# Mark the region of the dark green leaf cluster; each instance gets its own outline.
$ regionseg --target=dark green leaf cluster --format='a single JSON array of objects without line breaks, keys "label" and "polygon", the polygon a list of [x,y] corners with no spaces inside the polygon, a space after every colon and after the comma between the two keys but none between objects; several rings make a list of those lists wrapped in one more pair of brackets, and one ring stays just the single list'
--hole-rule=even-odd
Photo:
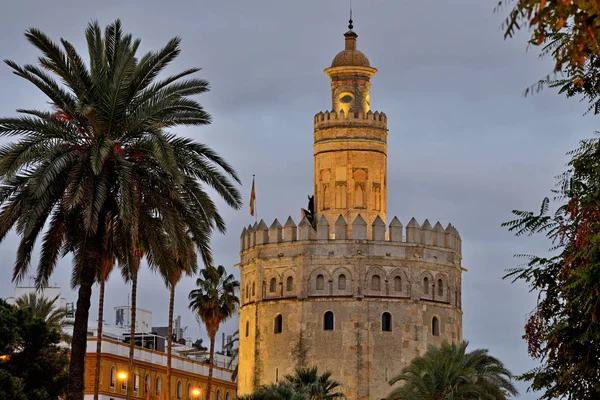
[{"label": "dark green leaf cluster", "polygon": [[239,283],[232,274],[228,274],[223,266],[219,265],[218,267],[208,266],[200,271],[200,276],[196,282],[197,289],[192,290],[189,294],[189,308],[199,317],[206,327],[212,343],[221,323],[232,317],[237,309],[239,302],[236,292],[239,287]]},{"label": "dark green leaf cluster", "polygon": [[285,375],[285,381],[275,384],[264,386],[251,395],[239,397],[240,400],[323,400],[344,399],[345,397],[343,393],[339,391],[341,387],[339,383],[331,378],[331,373],[327,371],[320,376],[317,367],[311,368],[296,368],[294,375]]},{"label": "dark green leaf cluster", "polygon": [[202,185],[212,188],[232,207],[240,207],[240,195],[229,179],[239,180],[232,168],[210,148],[189,139],[176,137],[168,131],[179,126],[208,124],[211,120],[201,105],[189,97],[208,91],[207,81],[188,77],[199,70],[194,68],[158,81],[157,76],[180,54],[179,38],[172,39],[162,50],[145,54],[139,60],[136,55],[140,42],[123,33],[119,20],[107,27],[103,36],[97,23],[90,24],[86,32],[89,60],[88,65],[67,40],[61,40],[62,48],[37,29],[27,31],[26,38],[43,53],[38,65],[20,66],[11,61],[6,61],[16,74],[29,81],[46,94],[52,106],[52,111],[20,110],[21,117],[0,119],[0,136],[19,136],[20,140],[1,146],[0,151],[0,200],[3,206],[0,212],[0,240],[14,227],[21,237],[14,269],[14,280],[20,280],[29,270],[33,246],[45,227],[37,273],[37,284],[44,285],[53,271],[58,257],[68,252],[74,252],[73,284],[79,283],[82,268],[97,264],[104,258],[117,257],[127,280],[143,254],[151,266],[173,264],[174,254],[186,254],[191,242],[197,246],[206,264],[212,261],[209,244],[212,229],[225,230],[224,222]]},{"label": "dark green leaf cluster", "polygon": [[445,342],[438,348],[431,345],[425,354],[412,360],[410,364],[403,369],[402,373],[391,380],[390,385],[401,381],[403,385],[395,389],[388,395],[387,400],[472,400],[504,400],[519,394],[511,381],[512,375],[497,358],[490,356],[487,350],[481,349],[470,352],[466,351],[468,343],[464,342],[458,344]]},{"label": "dark green leaf cluster", "polygon": [[572,157],[567,171],[559,177],[559,187],[555,192],[556,211],[551,212],[548,198],[544,199],[540,213],[513,211],[518,219],[502,224],[517,234],[543,234],[553,243],[549,257],[528,256],[525,264],[509,271],[508,277],[526,281],[532,290],[539,293],[537,305],[525,328],[525,335],[531,356],[541,361],[541,366],[521,376],[520,379],[532,381],[532,389],[542,392],[542,399],[564,398],[573,399],[600,399],[599,373],[600,369],[600,195],[600,139],[581,140],[580,147],[568,154]]},{"label": "dark green leaf cluster", "polygon": [[66,351],[56,346],[60,339],[60,335],[57,330],[47,325],[45,321],[32,315],[29,309],[17,309],[0,299],[0,356],[4,356],[0,360],[0,400],[24,400],[28,399],[57,400],[64,395],[67,385],[67,376],[68,356]]}]

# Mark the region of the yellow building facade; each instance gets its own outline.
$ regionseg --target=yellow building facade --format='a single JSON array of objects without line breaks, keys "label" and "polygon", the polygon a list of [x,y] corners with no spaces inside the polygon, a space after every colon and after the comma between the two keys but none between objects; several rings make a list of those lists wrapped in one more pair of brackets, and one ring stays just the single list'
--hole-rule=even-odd
[{"label": "yellow building facade", "polygon": [[314,211],[312,222],[305,215],[297,225],[291,216],[282,224],[276,218],[270,226],[263,221],[243,229],[240,239],[240,264],[241,289],[238,394],[250,394],[262,385],[281,381],[297,367],[318,367],[320,372],[330,371],[349,400],[381,400],[392,390],[387,382],[415,357],[424,353],[429,345],[462,340],[462,287],[461,280],[462,242],[458,232],[450,223],[445,228],[438,222],[433,225],[426,219],[421,225],[413,217],[405,228],[398,218],[387,219],[387,115],[371,110],[371,80],[377,71],[364,54],[357,49],[357,36],[351,27],[345,34],[345,46],[325,71],[330,80],[332,109],[314,116]]},{"label": "yellow building facade", "polygon": [[[166,358],[166,353],[136,347],[134,363],[134,382],[133,399],[140,400],[207,400],[208,365],[174,355],[172,361],[171,394],[167,393]],[[129,360],[128,355],[129,349],[128,345],[118,341],[105,338],[102,341],[99,400],[121,400],[126,398]],[[232,400],[236,398],[236,383],[231,381],[231,371],[221,367],[215,366],[212,386],[213,400]],[[96,371],[96,339],[88,339],[88,349],[86,357],[85,390],[85,400],[93,400],[94,390],[94,382]]]}]

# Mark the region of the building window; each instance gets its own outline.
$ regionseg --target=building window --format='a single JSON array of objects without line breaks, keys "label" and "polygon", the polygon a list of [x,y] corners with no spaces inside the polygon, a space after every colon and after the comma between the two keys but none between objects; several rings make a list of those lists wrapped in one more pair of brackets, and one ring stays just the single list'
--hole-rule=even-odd
[{"label": "building window", "polygon": [[226,400],[230,400],[230,393],[228,393],[230,392],[226,393]]},{"label": "building window", "polygon": [[276,285],[277,283],[276,278],[272,278],[270,281],[270,291],[271,293],[275,293],[276,291]]},{"label": "building window", "polygon": [[155,386],[155,390],[157,394],[160,394],[161,390],[161,381],[160,377],[157,377],[156,379]]},{"label": "building window", "polygon": [[145,384],[144,391],[147,393],[151,391],[151,386],[150,375],[148,374],[146,374],[145,379]]},{"label": "building window", "polygon": [[346,288],[346,276],[343,274],[341,274],[338,278],[338,290],[345,290]]},{"label": "building window", "polygon": [[188,385],[188,398],[191,400],[193,395],[192,388],[192,386],[189,382]]},{"label": "building window", "polygon": [[293,279],[291,276],[287,278],[286,286],[286,290],[289,291],[293,291]]},{"label": "building window", "polygon": [[278,378],[279,376],[278,372],[278,368],[276,368],[275,381],[277,384],[278,382]]},{"label": "building window", "polygon": [[246,321],[245,332],[245,336],[248,337],[249,335],[249,321]]},{"label": "building window", "polygon": [[220,390],[217,390],[216,394],[216,398],[217,400],[221,400],[221,394]]},{"label": "building window", "polygon": [[324,314],[324,330],[334,330],[334,316],[333,312],[329,311]]},{"label": "building window", "polygon": [[123,391],[127,390],[127,382],[128,378],[126,378],[122,380],[122,384],[121,387]]},{"label": "building window", "polygon": [[438,279],[437,284],[437,295],[439,296],[443,296],[444,294],[444,284],[442,279]]},{"label": "building window", "polygon": [[382,315],[382,331],[389,332],[392,330],[391,326],[392,318],[390,313],[386,312],[385,311]]},{"label": "building window", "polygon": [[432,335],[437,336],[439,336],[440,332],[439,331],[439,320],[438,318],[434,316],[432,319]]},{"label": "building window", "polygon": [[183,382],[179,381],[177,383],[177,398],[180,399],[182,398],[183,392],[183,388],[182,383]]},{"label": "building window", "polygon": [[428,277],[425,277],[423,280],[423,292],[425,295],[429,295],[429,281]]},{"label": "building window", "polygon": [[110,374],[110,386],[111,388],[115,388],[116,386],[116,371],[115,367],[111,367]]},{"label": "building window", "polygon": [[134,377],[134,392],[139,392],[140,377],[137,373]]},{"label": "building window", "polygon": [[402,281],[401,277],[397,276],[394,279],[394,290],[398,292],[402,291]]},{"label": "building window", "polygon": [[252,296],[255,296],[255,282],[252,282]]},{"label": "building window", "polygon": [[280,314],[276,316],[274,323],[274,333],[277,334],[281,333],[282,331],[282,315]]},{"label": "building window", "polygon": [[322,274],[318,274],[316,280],[316,289],[319,290],[323,290],[324,288],[324,277]]},{"label": "building window", "polygon": [[250,294],[249,290],[249,286],[247,283],[245,291],[246,292],[245,294],[247,299],[249,296],[249,292]]},{"label": "building window", "polygon": [[455,291],[455,306],[458,307],[458,291]]},{"label": "building window", "polygon": [[373,275],[371,281],[371,289],[374,291],[380,291],[381,289],[381,280],[379,275]]}]

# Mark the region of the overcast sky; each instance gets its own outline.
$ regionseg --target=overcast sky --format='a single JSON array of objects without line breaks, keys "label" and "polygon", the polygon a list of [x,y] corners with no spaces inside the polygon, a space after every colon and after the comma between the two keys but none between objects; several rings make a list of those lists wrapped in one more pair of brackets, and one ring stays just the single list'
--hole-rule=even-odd
[{"label": "overcast sky", "polygon": [[[504,42],[500,26],[504,15],[492,12],[497,0],[370,0],[354,0],[355,31],[359,34],[358,46],[380,71],[372,81],[371,107],[388,114],[388,222],[396,214],[405,225],[411,217],[455,224],[463,237],[463,277],[464,335],[473,348],[484,347],[503,360],[514,373],[521,373],[534,365],[527,355],[525,342],[521,339],[524,324],[535,300],[524,285],[501,280],[505,270],[518,264],[512,254],[544,252],[549,245],[540,239],[515,238],[499,225],[510,218],[510,209],[537,209],[567,161],[564,153],[576,146],[579,139],[593,135],[593,117],[582,117],[585,106],[549,90],[524,99],[521,91],[551,70],[551,63],[538,60],[537,49],[525,52],[526,35]],[[83,32],[89,20],[97,19],[103,26],[121,17],[125,30],[142,39],[142,51],[155,50],[173,36],[183,37],[182,54],[173,64],[171,72],[195,66],[204,68],[198,75],[211,83],[212,91],[199,99],[214,118],[212,126],[176,131],[210,145],[235,166],[242,178],[245,204],[249,197],[252,174],[256,174],[258,213],[269,225],[276,216],[282,222],[291,214],[296,220],[312,187],[312,115],[330,107],[329,80],[322,71],[342,47],[348,16],[348,0],[159,1],[155,0],[53,1],[5,0],[0,18],[0,57],[22,64],[34,62],[38,54],[22,37],[27,27],[39,28],[56,40],[64,36],[84,53]],[[46,99],[31,85],[12,74],[7,66],[0,66],[0,116],[13,116],[17,108],[46,108]],[[228,234],[214,238],[215,260],[239,277],[237,268],[240,230],[253,221],[247,207],[236,213],[220,204],[228,226]],[[138,305],[152,311],[154,325],[167,325],[168,292],[159,278],[143,270],[138,291]],[[13,234],[0,245],[0,297],[12,297],[11,271],[17,240]],[[187,308],[187,295],[195,283],[190,277],[178,286],[175,315],[181,315],[189,337],[205,336]],[[114,323],[113,307],[127,304],[129,289],[115,273],[107,287],[107,322]],[[76,293],[69,290],[70,260],[63,260],[52,278],[69,301],[76,301]],[[236,328],[237,320],[225,324],[222,331],[231,334]],[[98,293],[95,289],[90,320],[95,320]],[[535,399],[521,383],[522,399]]]}]

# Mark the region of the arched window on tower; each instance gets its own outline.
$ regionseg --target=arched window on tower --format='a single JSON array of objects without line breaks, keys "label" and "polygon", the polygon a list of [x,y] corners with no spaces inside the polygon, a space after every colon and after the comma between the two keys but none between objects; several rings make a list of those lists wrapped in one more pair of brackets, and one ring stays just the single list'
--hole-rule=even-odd
[{"label": "arched window on tower", "polygon": [[322,274],[318,274],[316,278],[316,289],[319,290],[323,290],[324,288],[324,277]]},{"label": "arched window on tower", "polygon": [[193,392],[191,383],[188,383],[187,391],[188,393],[188,399],[192,400]]},{"label": "arched window on tower", "polygon": [[276,316],[274,323],[274,333],[277,334],[281,333],[282,331],[282,315],[280,314]]},{"label": "arched window on tower", "polygon": [[255,296],[255,282],[252,282],[252,296]]},{"label": "arched window on tower", "polygon": [[401,292],[402,290],[402,280],[400,276],[396,276],[394,279],[394,290],[397,292]]},{"label": "arched window on tower", "polygon": [[439,320],[435,315],[432,319],[432,335],[435,336],[439,336],[440,333]]},{"label": "arched window on tower", "polygon": [[441,297],[442,296],[444,295],[444,283],[442,279],[438,279],[437,284],[437,295]]},{"label": "arched window on tower", "polygon": [[380,291],[381,289],[381,279],[379,275],[373,275],[371,279],[371,289],[374,291]]},{"label": "arched window on tower", "polygon": [[381,210],[381,187],[379,183],[373,183],[373,190],[375,203],[374,205],[374,209],[378,211]]},{"label": "arched window on tower", "polygon": [[293,277],[289,276],[287,279],[286,286],[286,290],[289,291],[293,291]]},{"label": "arched window on tower", "polygon": [[326,330],[334,330],[334,316],[333,312],[329,311],[328,311],[324,314],[324,318],[323,329]]},{"label": "arched window on tower", "polygon": [[430,286],[428,277],[425,277],[423,280],[423,292],[425,295],[429,295],[429,286]]},{"label": "arched window on tower", "polygon": [[340,183],[336,183],[335,190],[335,205],[337,209],[345,209],[347,204],[346,197],[346,182],[338,182]]},{"label": "arched window on tower", "polygon": [[390,332],[392,330],[391,326],[392,320],[391,314],[388,312],[384,312],[382,315],[382,331],[386,332]]},{"label": "arched window on tower", "polygon": [[250,285],[246,284],[246,289],[245,287],[246,294],[245,292],[246,298],[248,298],[250,293],[249,290],[249,286]]},{"label": "arched window on tower", "polygon": [[355,208],[365,208],[365,203],[364,184],[362,183],[356,183],[355,190]]},{"label": "arched window on tower", "polygon": [[270,292],[272,293],[276,292],[276,287],[277,283],[276,278],[272,278],[270,281]]},{"label": "arched window on tower", "polygon": [[249,335],[249,321],[246,321],[245,330],[245,336],[248,337]]},{"label": "arched window on tower", "polygon": [[346,290],[346,277],[344,274],[340,274],[338,278],[338,290]]},{"label": "arched window on tower", "polygon": [[183,396],[183,388],[182,383],[183,382],[179,381],[177,383],[177,390],[176,388],[177,395],[177,399],[181,399]]}]

